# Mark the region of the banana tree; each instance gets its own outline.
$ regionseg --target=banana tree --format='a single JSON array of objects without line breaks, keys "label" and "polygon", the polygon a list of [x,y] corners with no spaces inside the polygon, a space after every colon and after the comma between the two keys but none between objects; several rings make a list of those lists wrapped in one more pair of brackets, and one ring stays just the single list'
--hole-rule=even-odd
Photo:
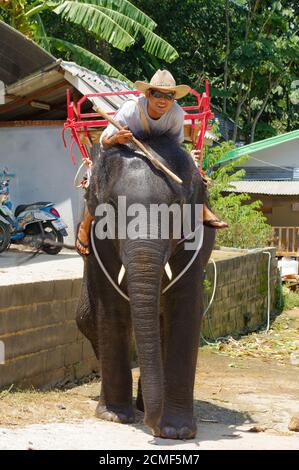
[{"label": "banana tree", "polygon": [[177,51],[167,42],[157,35],[154,31],[157,25],[152,19],[127,0],[48,0],[44,1],[38,0],[0,0],[0,18],[24,34],[37,42],[43,47],[50,52],[52,48],[57,50],[70,52],[72,58],[81,65],[92,67],[95,71],[123,79],[122,75],[104,60],[83,47],[60,38],[49,37],[43,22],[43,12],[50,11],[66,21],[80,26],[97,40],[102,40],[106,41],[116,48],[125,51],[135,43],[140,34],[143,38],[143,49],[151,55],[168,62],[174,61],[178,56]]}]

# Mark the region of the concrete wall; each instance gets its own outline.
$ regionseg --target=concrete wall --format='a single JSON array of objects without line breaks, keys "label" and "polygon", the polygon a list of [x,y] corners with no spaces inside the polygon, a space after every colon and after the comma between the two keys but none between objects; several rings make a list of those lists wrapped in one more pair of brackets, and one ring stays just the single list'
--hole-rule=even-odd
[{"label": "concrete wall", "polygon": [[[61,127],[23,127],[19,128],[0,128],[0,173],[6,165],[10,173],[14,173],[16,177],[11,179],[11,197],[14,207],[18,205],[38,201],[53,201],[62,217],[68,225],[69,236],[67,240],[71,244],[74,240],[74,230],[81,215],[83,200],[82,192],[73,187],[73,181],[77,168],[72,164],[69,154],[69,149],[65,149],[61,137]],[[66,135],[69,142],[69,135],[67,131]],[[78,156],[75,146],[74,153]]]},{"label": "concrete wall", "polygon": [[13,384],[19,387],[36,386],[34,387],[49,386],[80,378],[98,370],[98,363],[89,342],[81,335],[74,321],[77,301],[80,290],[81,280],[75,279],[49,281],[4,286],[0,286],[0,340],[5,344],[5,364],[0,366],[0,388]]},{"label": "concrete wall", "polygon": [[[277,145],[267,149],[262,150],[255,152],[252,156],[257,158],[279,166],[286,167],[292,167],[299,168],[299,139],[295,139],[295,140]],[[262,162],[258,161],[253,158],[248,158],[250,159],[241,165],[247,167],[256,167],[265,166],[269,167],[270,166]],[[251,155],[248,156],[251,157]]]},{"label": "concrete wall", "polygon": [[[203,334],[206,338],[211,339],[233,334],[246,333],[253,331],[266,322],[267,316],[268,274],[268,264],[269,256],[263,253],[263,249],[253,253],[246,253],[245,249],[243,254],[236,252],[235,256],[228,259],[219,260],[216,262],[217,272],[217,286],[214,301],[203,322]],[[271,266],[270,283],[271,305],[270,312],[274,312],[277,299],[277,261],[275,257],[275,249],[271,248],[266,250],[271,252]],[[210,261],[208,266],[206,278],[211,288],[205,295],[205,306],[207,306],[211,297],[215,277],[213,265]]]},{"label": "concrete wall", "polygon": [[[5,345],[5,364],[0,366],[0,388],[13,385],[23,387],[32,385],[38,387],[51,385],[80,378],[98,369],[98,364],[89,343],[80,334],[74,321],[77,301],[80,290],[81,278],[4,286],[0,286],[0,339]],[[217,260],[217,285],[215,299],[209,313],[211,330],[214,337],[255,330],[259,326],[265,323],[267,315],[267,265],[268,257],[260,250],[256,253],[237,252],[222,255],[213,251],[213,257],[227,258]],[[271,311],[274,311],[275,297],[275,288],[277,280],[277,264],[274,256],[275,252],[271,248]],[[207,271],[207,277],[212,288],[214,280],[213,265],[210,261]],[[206,338],[212,338],[207,318],[204,318],[203,333]],[[211,291],[206,295],[205,302],[207,306],[211,295]]]}]

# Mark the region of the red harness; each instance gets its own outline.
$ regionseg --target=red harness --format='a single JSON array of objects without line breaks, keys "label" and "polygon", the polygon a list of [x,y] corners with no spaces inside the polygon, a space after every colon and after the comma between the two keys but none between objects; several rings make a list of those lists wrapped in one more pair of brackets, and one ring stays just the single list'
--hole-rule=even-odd
[{"label": "red harness", "polygon": [[[89,94],[83,95],[77,103],[71,100],[70,91],[68,88],[67,93],[67,120],[64,125],[62,132],[62,139],[66,148],[65,131],[70,128],[71,136],[70,153],[73,164],[77,164],[73,152],[73,147],[76,143],[81,153],[84,164],[89,168],[92,163],[90,149],[92,145],[88,135],[89,128],[102,127],[106,127],[109,123],[100,117],[98,113],[83,113],[81,110],[82,105],[88,98],[105,97],[111,96],[132,95],[138,96],[141,94],[138,90],[115,92],[108,92]],[[204,175],[202,168],[204,148],[204,137],[206,132],[210,127],[207,122],[214,117],[210,107],[209,85],[207,80],[205,83],[205,91],[201,94],[195,90],[191,89],[190,93],[194,95],[197,99],[197,104],[192,106],[186,106],[181,108],[185,111],[184,121],[191,121],[191,134],[192,148],[199,151],[199,171]],[[79,136],[80,132],[84,136],[86,143],[82,143]],[[117,112],[110,112],[108,114],[112,116]]]}]

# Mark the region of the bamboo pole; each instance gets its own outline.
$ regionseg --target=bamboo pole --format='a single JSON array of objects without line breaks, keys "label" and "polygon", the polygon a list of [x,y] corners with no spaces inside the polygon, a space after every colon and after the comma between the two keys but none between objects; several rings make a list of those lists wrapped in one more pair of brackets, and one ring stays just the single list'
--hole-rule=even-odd
[{"label": "bamboo pole", "polygon": [[[151,154],[141,142],[133,136],[132,141],[145,155],[151,162],[156,168],[162,171],[169,176],[176,182],[182,184],[182,180]],[[96,112],[101,115],[110,123],[119,130],[121,130],[122,126],[110,116],[105,112],[99,108],[98,109],[97,107]]]}]

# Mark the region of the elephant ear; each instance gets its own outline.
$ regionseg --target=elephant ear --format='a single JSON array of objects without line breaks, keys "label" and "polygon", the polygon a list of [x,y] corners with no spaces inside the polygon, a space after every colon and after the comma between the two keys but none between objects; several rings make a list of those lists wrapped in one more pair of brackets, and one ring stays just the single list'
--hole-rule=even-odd
[{"label": "elephant ear", "polygon": [[108,186],[108,174],[109,170],[106,166],[110,163],[105,159],[106,152],[100,149],[100,147],[96,145],[97,149],[93,156],[94,164],[91,177],[90,182],[85,194],[85,197],[89,212],[94,216],[97,205],[104,203],[107,199],[106,194]]}]

